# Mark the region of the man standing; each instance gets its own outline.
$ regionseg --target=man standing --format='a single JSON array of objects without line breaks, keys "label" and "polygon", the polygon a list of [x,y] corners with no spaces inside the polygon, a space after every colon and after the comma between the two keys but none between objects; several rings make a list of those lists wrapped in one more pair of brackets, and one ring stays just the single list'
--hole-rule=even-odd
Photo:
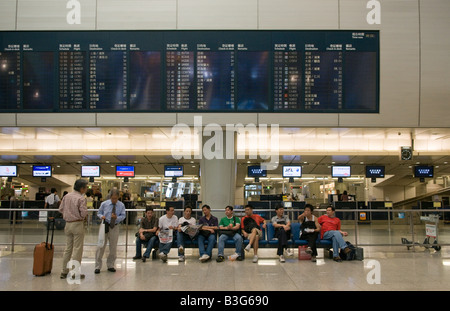
[{"label": "man standing", "polygon": [[343,250],[346,255],[350,250],[347,245],[343,237],[348,235],[348,233],[340,230],[341,228],[341,224],[340,219],[335,216],[335,209],[332,205],[326,208],[326,215],[323,215],[318,218],[318,221],[321,226],[321,239],[328,239],[332,241],[333,249],[333,260],[337,262],[341,262],[339,254],[339,249]]},{"label": "man standing", "polygon": [[245,205],[245,212],[246,216],[243,217],[241,221],[241,227],[244,238],[249,240],[249,244],[245,247],[245,251],[249,251],[252,246],[254,250],[253,264],[258,262],[258,257],[257,253],[259,245],[259,241],[262,237],[261,224],[264,229],[266,228],[266,220],[259,215],[253,213],[253,207],[249,205]]},{"label": "man standing", "polygon": [[118,200],[120,194],[117,189],[112,189],[109,195],[109,199],[102,203],[98,211],[97,216],[105,222],[105,240],[103,246],[97,246],[96,254],[95,271],[96,274],[100,273],[102,265],[102,260],[107,243],[109,240],[109,254],[107,260],[107,267],[109,272],[115,272],[115,262],[117,255],[117,246],[119,235],[119,224],[126,218],[125,208],[124,204]]},{"label": "man standing", "polygon": [[[61,275],[61,279],[66,279],[69,271],[67,265],[71,258],[76,261],[81,265],[81,261],[83,252],[84,240],[84,221],[88,213],[85,196],[87,189],[88,182],[83,179],[78,179],[74,185],[74,191],[64,196],[59,208],[60,214],[61,212],[66,223],[64,231],[66,236],[66,246],[63,257],[63,263]],[[79,278],[85,278],[82,273]]]}]

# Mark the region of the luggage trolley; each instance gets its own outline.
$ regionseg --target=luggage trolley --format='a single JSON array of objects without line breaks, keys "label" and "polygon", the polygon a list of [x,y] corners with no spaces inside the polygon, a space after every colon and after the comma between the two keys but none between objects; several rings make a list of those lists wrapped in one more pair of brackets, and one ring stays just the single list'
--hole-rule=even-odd
[{"label": "luggage trolley", "polygon": [[[425,231],[426,237],[422,245],[416,242],[412,242],[407,240],[406,238],[402,238],[402,244],[408,244],[407,249],[409,250],[412,245],[417,245],[425,247],[427,249],[432,248],[437,251],[441,251],[441,247],[438,243],[438,233],[439,215],[430,214],[427,216],[421,216],[420,219],[426,222],[425,225]],[[430,238],[434,239],[433,243],[430,243]]]}]

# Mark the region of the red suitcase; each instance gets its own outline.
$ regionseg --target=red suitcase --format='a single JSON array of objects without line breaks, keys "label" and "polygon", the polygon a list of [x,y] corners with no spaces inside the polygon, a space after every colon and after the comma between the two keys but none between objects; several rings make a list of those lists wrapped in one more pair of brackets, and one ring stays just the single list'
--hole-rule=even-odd
[{"label": "red suitcase", "polygon": [[54,248],[53,243],[53,238],[54,234],[55,222],[53,218],[50,222],[52,228],[51,243],[48,243],[49,237],[50,228],[50,224],[47,225],[47,235],[46,242],[43,242],[35,246],[34,252],[33,271],[33,275],[38,276],[43,276],[47,274],[51,273],[53,261]]}]

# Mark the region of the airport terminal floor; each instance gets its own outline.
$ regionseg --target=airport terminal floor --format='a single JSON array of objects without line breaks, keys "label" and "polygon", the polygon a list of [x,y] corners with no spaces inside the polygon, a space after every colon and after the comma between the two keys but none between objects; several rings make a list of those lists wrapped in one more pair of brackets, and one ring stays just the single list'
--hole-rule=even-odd
[{"label": "airport terminal floor", "polygon": [[[121,225],[117,259],[115,264],[116,272],[109,272],[105,266],[108,247],[103,258],[103,267],[99,275],[94,273],[95,257],[98,227],[87,228],[81,270],[85,277],[77,284],[60,278],[64,245],[64,233],[60,230],[55,231],[55,250],[52,273],[41,277],[34,276],[32,272],[34,240],[45,239],[45,230],[35,226],[30,230],[18,227],[15,247],[13,253],[10,245],[0,245],[0,291],[187,291],[261,291],[265,292],[320,291],[421,291],[435,292],[450,289],[450,248],[444,245],[439,251],[419,245],[409,248],[400,245],[388,246],[362,246],[364,250],[364,260],[336,262],[329,258],[323,249],[318,248],[317,262],[298,259],[298,249],[292,248],[293,256],[287,256],[285,262],[281,263],[276,253],[276,248],[260,248],[258,252],[259,258],[258,263],[253,263],[253,248],[249,251],[243,261],[232,261],[216,262],[217,248],[213,250],[212,260],[203,263],[199,261],[199,248],[185,248],[186,261],[178,262],[177,248],[172,248],[166,263],[159,259],[135,260],[134,224],[129,227],[127,241],[125,225]],[[387,239],[400,242],[400,238],[408,235],[408,225],[390,231],[370,225],[358,227],[358,237],[361,243],[371,242],[370,235],[378,235],[378,239]],[[353,222],[343,223],[343,230],[349,230],[348,240],[354,241]],[[11,231],[4,230],[7,225],[2,224],[0,242],[4,242],[11,238]],[[448,233],[448,229],[442,228],[440,237],[445,240]],[[225,248],[225,257],[234,253],[234,248]],[[129,246],[125,252],[125,244]],[[417,234],[416,239],[422,238]]]},{"label": "airport terminal floor", "polygon": [[[319,250],[317,263],[296,259],[297,252],[283,264],[276,258],[274,249],[261,249],[258,264],[253,263],[251,257],[241,262],[235,261],[227,261],[217,264],[214,251],[212,260],[202,264],[198,259],[198,251],[192,250],[192,255],[188,255],[185,262],[179,263],[174,249],[169,255],[169,261],[165,263],[158,259],[145,262],[134,260],[132,246],[127,254],[123,251],[118,254],[115,274],[104,269],[100,274],[94,274],[95,248],[89,247],[84,252],[81,270],[85,277],[79,284],[70,284],[64,279],[60,279],[60,269],[62,265],[62,247],[56,247],[52,274],[42,277],[32,276],[32,247],[21,247],[12,254],[7,248],[2,248],[0,260],[0,291],[184,291],[188,289],[194,291],[441,291],[450,288],[450,250],[444,247],[439,253],[422,249],[412,252],[403,247],[364,247],[365,257],[363,261],[336,262],[323,256],[323,251]],[[374,259],[380,264],[380,284],[370,284],[367,279],[376,281],[371,273],[376,266],[368,266]]]}]

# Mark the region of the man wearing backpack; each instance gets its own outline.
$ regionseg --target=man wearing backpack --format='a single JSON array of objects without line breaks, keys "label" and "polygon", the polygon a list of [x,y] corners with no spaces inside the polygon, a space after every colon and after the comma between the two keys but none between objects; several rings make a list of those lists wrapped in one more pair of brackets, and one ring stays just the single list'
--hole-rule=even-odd
[{"label": "man wearing backpack", "polygon": [[248,245],[245,247],[245,251],[249,251],[252,246],[254,250],[253,264],[258,262],[258,257],[257,253],[259,245],[259,241],[262,237],[261,225],[262,223],[262,228],[266,229],[266,220],[259,215],[253,213],[253,207],[249,205],[245,205],[245,212],[246,216],[243,217],[241,221],[241,226],[242,232],[244,239],[248,239],[249,241]]}]

